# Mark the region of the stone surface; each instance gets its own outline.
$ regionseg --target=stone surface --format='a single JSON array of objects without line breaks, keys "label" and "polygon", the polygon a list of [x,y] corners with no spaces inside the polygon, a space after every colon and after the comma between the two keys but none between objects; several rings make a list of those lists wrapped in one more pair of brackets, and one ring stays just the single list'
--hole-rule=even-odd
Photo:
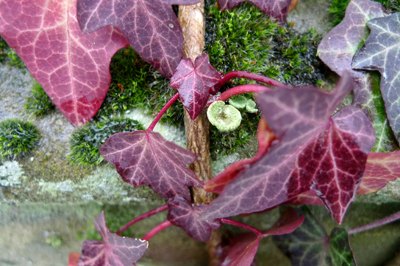
[{"label": "stone surface", "polygon": [[327,34],[330,30],[332,28],[329,10],[332,0],[300,0],[296,7],[288,16],[287,21],[296,23],[293,28],[299,32],[304,33],[312,29],[316,29],[317,33],[323,35]]}]

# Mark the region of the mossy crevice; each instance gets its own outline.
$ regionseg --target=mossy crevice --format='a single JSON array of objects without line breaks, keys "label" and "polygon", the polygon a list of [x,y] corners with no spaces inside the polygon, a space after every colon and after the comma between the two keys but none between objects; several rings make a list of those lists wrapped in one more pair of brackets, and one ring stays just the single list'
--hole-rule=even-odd
[{"label": "mossy crevice", "polygon": [[10,48],[6,41],[0,36],[0,62],[5,62],[12,66],[19,68],[25,68],[25,64],[24,63],[12,48]]},{"label": "mossy crevice", "polygon": [[39,83],[35,81],[34,85],[31,88],[31,90],[32,96],[26,98],[26,102],[25,106],[24,106],[26,110],[36,116],[41,117],[42,117],[49,114],[55,110],[55,105]]},{"label": "mossy crevice", "polygon": [[99,149],[102,144],[114,134],[122,132],[130,132],[138,130],[144,130],[144,126],[135,120],[118,118],[107,119],[103,119],[102,121],[94,121],[85,126],[77,129],[72,135],[70,141],[70,145],[71,151],[68,156],[68,159],[72,162],[79,165],[99,165],[104,159],[100,154]]},{"label": "mossy crevice", "polygon": [[36,127],[30,122],[24,121],[17,119],[7,119],[0,122],[0,159],[14,159],[14,158],[26,155],[33,151],[37,147],[40,138],[40,134]]}]

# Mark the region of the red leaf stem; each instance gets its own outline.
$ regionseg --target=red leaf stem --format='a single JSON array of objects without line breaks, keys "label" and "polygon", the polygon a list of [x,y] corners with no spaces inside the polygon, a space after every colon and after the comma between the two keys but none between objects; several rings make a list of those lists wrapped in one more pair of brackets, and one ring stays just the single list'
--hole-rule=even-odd
[{"label": "red leaf stem", "polygon": [[149,241],[151,238],[164,229],[172,225],[172,223],[167,220],[168,221],[165,221],[154,228],[142,238],[142,240]]},{"label": "red leaf stem", "polygon": [[143,214],[137,217],[126,224],[119,229],[116,233],[118,235],[119,235],[124,231],[128,229],[129,227],[138,222],[147,218],[151,217],[151,216],[166,210],[168,209],[168,205],[166,204],[164,205],[159,207]]},{"label": "red leaf stem", "polygon": [[179,95],[179,93],[176,93],[166,104],[160,111],[149,127],[148,126],[147,132],[151,132],[154,128],[158,122],[161,118],[162,116],[173,103],[178,99]]},{"label": "red leaf stem", "polygon": [[224,92],[218,97],[214,99],[214,101],[207,102],[209,106],[211,104],[215,101],[225,101],[234,96],[237,95],[245,93],[255,93],[263,91],[271,91],[272,89],[268,87],[262,85],[250,84],[246,84],[248,85],[243,85],[237,86],[228,90]]},{"label": "red leaf stem", "polygon": [[348,235],[352,235],[361,232],[376,228],[381,226],[395,221],[400,219],[400,211],[390,216],[389,216],[366,225],[348,230]]},{"label": "red leaf stem", "polygon": [[248,225],[234,220],[223,218],[219,220],[221,221],[219,222],[225,223],[223,224],[228,224],[232,225],[249,230],[250,231],[257,235],[258,237],[262,237],[263,235],[263,233],[259,230],[253,227]]},{"label": "red leaf stem", "polygon": [[216,94],[223,85],[230,80],[234,78],[245,78],[260,82],[276,87],[287,87],[287,86],[273,79],[266,77],[262,75],[244,71],[232,71],[223,76],[223,77],[214,87],[210,89],[210,94]]}]

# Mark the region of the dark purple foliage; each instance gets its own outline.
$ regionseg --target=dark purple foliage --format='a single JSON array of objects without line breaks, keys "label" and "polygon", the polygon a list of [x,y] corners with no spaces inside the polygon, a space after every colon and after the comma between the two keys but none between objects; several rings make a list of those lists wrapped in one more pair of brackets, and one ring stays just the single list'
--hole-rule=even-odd
[{"label": "dark purple foliage", "polygon": [[277,90],[260,93],[257,100],[265,119],[279,141],[271,146],[267,154],[228,184],[221,195],[210,204],[209,210],[203,219],[213,219],[261,211],[271,208],[298,196],[311,188],[317,193],[335,219],[340,223],[347,209],[354,198],[356,189],[361,181],[368,153],[374,144],[375,136],[371,123],[362,111],[352,106],[345,107],[333,117],[330,116],[345,96],[353,87],[352,80],[349,75],[345,75],[338,84],[334,92],[329,94],[314,88],[297,88],[293,89],[281,88]]},{"label": "dark purple foliage", "polygon": [[254,4],[266,14],[277,20],[282,23],[285,22],[289,11],[290,3],[291,5],[291,0],[218,0],[219,8],[222,10],[229,10],[246,1],[248,1]]},{"label": "dark purple foliage", "polygon": [[169,79],[172,76],[182,57],[182,50],[183,40],[182,31],[177,18],[172,9],[172,5],[189,5],[198,3],[199,0],[113,0],[106,1],[99,0],[78,0],[78,20],[82,30],[85,32],[91,32],[101,28],[107,25],[113,25],[118,27],[127,38],[130,44],[139,54],[142,58],[153,66]]},{"label": "dark purple foliage", "polygon": [[357,53],[354,58],[352,66],[357,69],[378,70],[382,75],[380,87],[385,105],[385,111],[391,127],[395,134],[396,139],[400,142],[400,77],[399,73],[400,65],[400,13],[396,13],[390,16],[373,19],[369,21],[367,25],[371,30],[371,34]]},{"label": "dark purple foliage", "polygon": [[83,245],[82,254],[79,260],[79,266],[125,266],[132,265],[142,257],[148,246],[148,242],[143,240],[124,237],[119,236],[110,232],[105,221],[104,212],[101,212],[94,220],[96,229],[105,242],[93,240],[86,240]]},{"label": "dark purple foliage", "polygon": [[194,154],[170,141],[165,140],[158,132],[137,131],[130,133],[119,133],[115,134],[102,145],[100,149],[101,155],[109,162],[115,165],[118,172],[124,181],[136,186],[147,185],[162,197],[166,199],[172,198],[176,196],[180,196],[188,200],[191,199],[189,190],[186,186],[204,187],[202,182],[197,179],[195,175],[186,165],[192,163],[197,159]]},{"label": "dark purple foliage", "polygon": [[217,71],[209,62],[209,58],[207,54],[204,54],[196,58],[194,64],[191,58],[182,59],[171,79],[171,87],[178,90],[180,98],[184,106],[193,120],[197,117],[206,105],[209,98],[209,92],[212,87],[220,81],[221,76]]},{"label": "dark purple foliage", "polygon": [[298,210],[299,215],[304,215],[305,218],[303,224],[292,233],[273,236],[274,241],[282,252],[286,254],[290,258],[292,265],[301,266],[334,266],[338,265],[355,266],[356,264],[350,246],[347,231],[341,228],[334,228],[329,236],[320,223],[315,219],[307,208],[304,207]]},{"label": "dark purple foliage", "polygon": [[279,235],[291,233],[298,227],[302,224],[304,220],[304,216],[300,217],[297,213],[293,208],[286,208],[279,219],[273,227],[269,229],[262,232],[262,235],[258,236],[253,233],[247,233],[241,234],[233,238],[228,246],[227,253],[222,256],[222,261],[221,266],[250,266],[254,260],[254,257],[257,251],[260,240],[264,237],[272,235]]},{"label": "dark purple foliage", "polygon": [[109,69],[110,60],[117,50],[129,45],[126,39],[116,27],[108,26],[90,35],[82,33],[76,19],[76,0],[56,0],[52,1],[40,0],[25,1],[19,0],[12,1],[0,1],[0,34],[17,53],[24,62],[32,75],[42,86],[61,112],[75,125],[81,125],[89,121],[98,111],[107,93],[111,80]]},{"label": "dark purple foliage", "polygon": [[169,212],[168,213],[168,220],[173,224],[180,227],[191,237],[199,241],[206,241],[210,238],[212,230],[216,230],[221,226],[220,222],[213,220],[205,221],[200,219],[203,215],[207,208],[207,205],[199,205],[191,204],[186,200],[180,197],[176,197],[169,200],[168,203]]}]

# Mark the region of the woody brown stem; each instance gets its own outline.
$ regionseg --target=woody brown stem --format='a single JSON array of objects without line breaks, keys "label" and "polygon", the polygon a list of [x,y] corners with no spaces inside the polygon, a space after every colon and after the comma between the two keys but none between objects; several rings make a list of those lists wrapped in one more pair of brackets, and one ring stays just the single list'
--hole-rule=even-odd
[{"label": "woody brown stem", "polygon": [[[206,115],[206,110],[203,110],[195,120],[192,120],[186,110],[184,116],[187,148],[198,156],[198,160],[189,166],[195,173],[198,178],[204,182],[206,182],[213,178],[210,160],[209,126],[209,122]],[[204,5],[204,0],[201,3],[189,6],[180,6],[179,11],[179,20],[183,33],[183,58],[191,58],[193,61],[202,54],[204,45],[205,28]],[[193,188],[195,203],[204,203],[209,204],[213,198],[213,194],[207,192],[202,189]]]},{"label": "woody brown stem", "polygon": [[[198,160],[189,166],[194,172],[199,179],[205,182],[213,178],[210,160],[209,122],[206,115],[206,110],[203,110],[195,120],[191,120],[188,112],[184,109],[184,117],[187,148],[197,155]],[[204,1],[198,4],[189,6],[180,6],[178,19],[183,31],[183,58],[190,58],[194,61],[199,56],[203,53],[204,42],[205,38],[205,28]],[[209,266],[219,265],[219,259],[215,251],[221,241],[221,234],[217,231],[213,231],[207,245],[210,261]],[[216,197],[211,193],[207,192],[203,189],[193,188],[194,203],[203,203],[208,204]]]}]

